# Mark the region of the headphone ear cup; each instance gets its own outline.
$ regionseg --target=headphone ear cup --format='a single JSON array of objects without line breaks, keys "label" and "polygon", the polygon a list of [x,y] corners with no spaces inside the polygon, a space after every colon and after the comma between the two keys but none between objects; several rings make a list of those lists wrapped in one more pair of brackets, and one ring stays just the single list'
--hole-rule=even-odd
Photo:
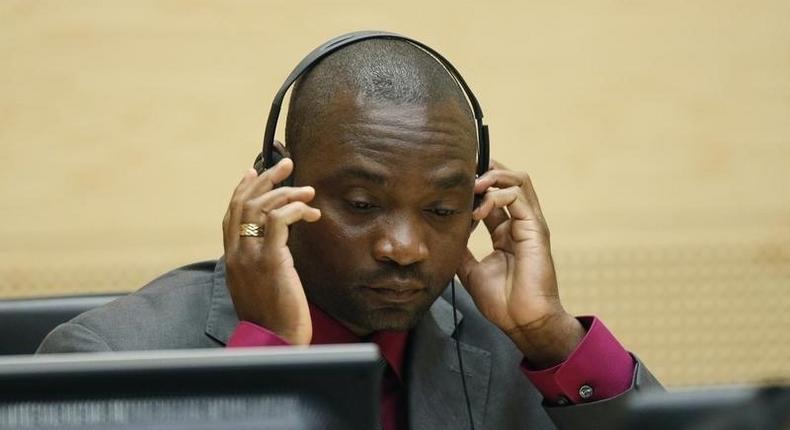
[{"label": "headphone ear cup", "polygon": [[272,161],[270,164],[273,166],[280,162],[283,158],[282,154],[276,151],[273,151],[272,156]]},{"label": "headphone ear cup", "polygon": [[264,154],[260,153],[256,156],[253,167],[256,171],[258,175],[259,175],[265,171],[265,164],[263,159],[263,155]]},{"label": "headphone ear cup", "polygon": [[[271,165],[273,166],[280,162],[285,157],[277,151],[272,152],[272,161]],[[279,184],[279,186],[293,186],[293,175],[291,175],[288,177]],[[260,175],[265,168],[263,170],[259,170],[256,162],[256,170],[258,170]],[[261,166],[265,166],[265,163],[261,162]],[[261,158],[263,157],[258,156]]]}]

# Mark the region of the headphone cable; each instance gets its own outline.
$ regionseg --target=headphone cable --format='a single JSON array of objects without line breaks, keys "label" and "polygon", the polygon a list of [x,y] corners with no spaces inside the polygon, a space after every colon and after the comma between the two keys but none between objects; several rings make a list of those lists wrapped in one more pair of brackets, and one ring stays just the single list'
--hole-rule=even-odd
[{"label": "headphone cable", "polygon": [[470,430],[475,430],[470,399],[469,397],[465,375],[459,339],[458,338],[458,322],[456,310],[456,298],[454,276],[451,282],[451,293],[453,312],[453,318],[456,336],[455,342],[456,346],[456,350],[464,395],[470,426]]}]

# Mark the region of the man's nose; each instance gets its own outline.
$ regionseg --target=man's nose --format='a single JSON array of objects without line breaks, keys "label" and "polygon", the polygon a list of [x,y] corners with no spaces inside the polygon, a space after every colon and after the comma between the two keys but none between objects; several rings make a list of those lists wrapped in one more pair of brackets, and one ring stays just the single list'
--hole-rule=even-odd
[{"label": "man's nose", "polygon": [[427,259],[429,252],[427,242],[421,227],[417,221],[407,216],[390,218],[384,221],[381,229],[381,233],[375,244],[374,249],[375,258],[380,261],[390,261],[405,266],[420,262]]}]

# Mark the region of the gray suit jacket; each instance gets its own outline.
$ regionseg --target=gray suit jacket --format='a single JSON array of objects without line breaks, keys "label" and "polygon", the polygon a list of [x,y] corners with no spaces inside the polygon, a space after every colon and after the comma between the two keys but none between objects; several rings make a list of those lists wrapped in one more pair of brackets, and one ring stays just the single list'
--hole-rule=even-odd
[{"label": "gray suit jacket", "polygon": [[[407,405],[410,429],[459,429],[469,427],[455,347],[456,338],[460,343],[476,429],[535,429],[610,428],[628,397],[638,390],[659,385],[648,371],[638,362],[631,389],[617,398],[575,406],[549,407],[542,405],[542,396],[520,371],[521,354],[511,341],[481,315],[463,288],[457,288],[458,327],[455,331],[451,305],[445,297],[439,297],[412,333],[406,359]],[[225,282],[224,262],[220,260],[197,263],[169,272],[135,293],[83,314],[53,330],[40,345],[38,353],[137,350],[223,347],[238,322]]]}]

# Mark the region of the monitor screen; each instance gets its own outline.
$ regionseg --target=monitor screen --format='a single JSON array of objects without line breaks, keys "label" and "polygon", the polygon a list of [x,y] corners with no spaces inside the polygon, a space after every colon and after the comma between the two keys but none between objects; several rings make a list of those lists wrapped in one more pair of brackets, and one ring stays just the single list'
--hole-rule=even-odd
[{"label": "monitor screen", "polygon": [[370,429],[379,427],[380,378],[383,368],[377,348],[371,344],[315,346],[306,348],[281,347],[69,354],[0,357],[0,429],[82,429],[153,429],[157,430],[208,429]]},{"label": "monitor screen", "polygon": [[790,386],[743,386],[739,387],[725,387],[702,389],[689,389],[666,392],[660,391],[648,391],[639,393],[631,398],[627,405],[622,428],[626,430],[662,430],[666,429],[681,430],[734,430],[749,429],[772,430],[790,430]]}]

